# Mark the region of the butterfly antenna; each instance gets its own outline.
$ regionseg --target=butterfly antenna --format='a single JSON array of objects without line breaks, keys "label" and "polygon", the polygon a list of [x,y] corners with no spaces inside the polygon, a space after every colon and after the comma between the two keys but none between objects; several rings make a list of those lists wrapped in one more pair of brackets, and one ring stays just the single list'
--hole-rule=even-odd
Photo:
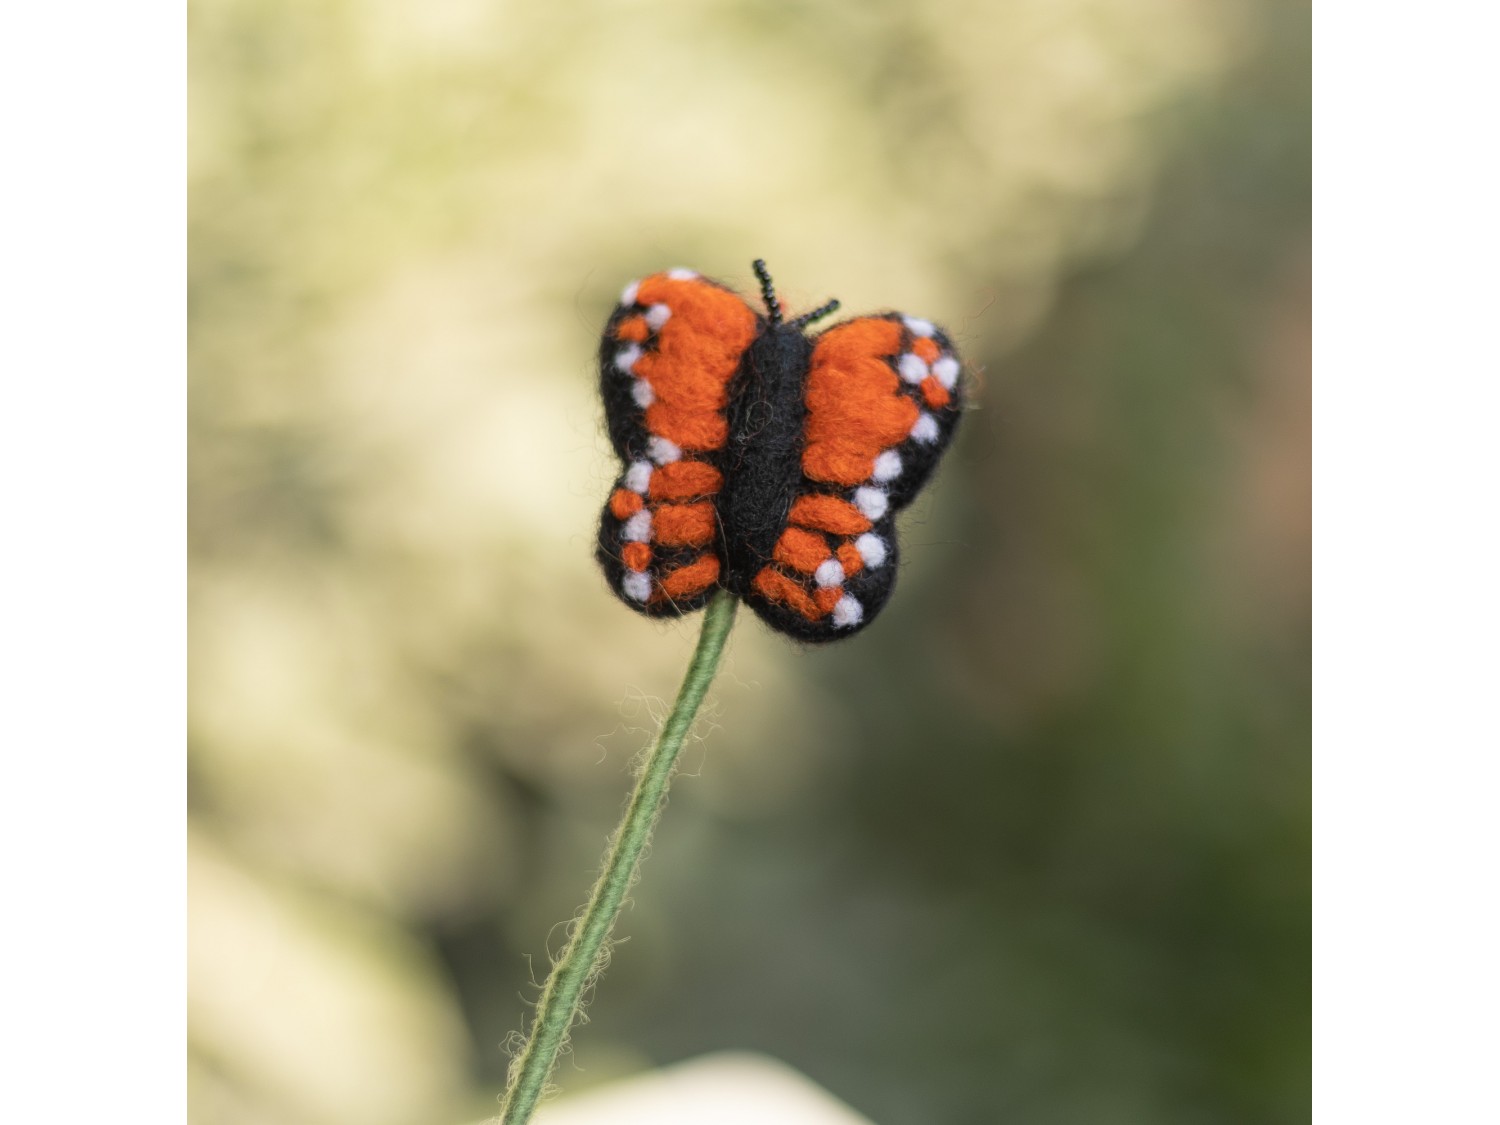
[{"label": "butterfly antenna", "polygon": [[800,329],[829,315],[841,307],[841,302],[836,299],[832,299],[820,307],[797,318],[792,322],[790,326]]},{"label": "butterfly antenna", "polygon": [[772,281],[765,261],[757,258],[752,264],[752,268],[760,282],[762,299],[767,310],[769,322],[773,325],[780,325],[782,316],[780,306],[776,298]]}]

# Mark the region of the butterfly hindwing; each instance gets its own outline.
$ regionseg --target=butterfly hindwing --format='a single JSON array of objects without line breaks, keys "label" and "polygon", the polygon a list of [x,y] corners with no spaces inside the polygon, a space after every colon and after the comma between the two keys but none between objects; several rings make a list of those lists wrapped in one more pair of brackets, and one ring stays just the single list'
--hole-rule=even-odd
[{"label": "butterfly hindwing", "polygon": [[827,330],[815,339],[804,391],[805,420],[801,488],[791,502],[771,560],[752,576],[744,599],[771,626],[804,640],[825,641],[847,636],[869,623],[884,605],[894,586],[898,549],[894,532],[894,515],[917,495],[951,438],[961,412],[960,362],[948,336],[929,322],[893,313],[857,318]]},{"label": "butterfly hindwing", "polygon": [[687,613],[704,605],[719,582],[722,569],[715,499],[724,482],[718,456],[727,442],[729,385],[758,330],[758,317],[737,294],[688,270],[671,270],[628,285],[606,327],[600,349],[601,387],[610,439],[625,466],[605,506],[600,525],[597,556],[613,591],[633,609],[653,616]]}]

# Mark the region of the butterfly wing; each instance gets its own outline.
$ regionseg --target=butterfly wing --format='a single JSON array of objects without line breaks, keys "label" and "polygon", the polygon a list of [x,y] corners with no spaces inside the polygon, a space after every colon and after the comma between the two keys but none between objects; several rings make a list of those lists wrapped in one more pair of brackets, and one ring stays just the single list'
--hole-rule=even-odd
[{"label": "butterfly wing", "polygon": [[894,517],[920,491],[951,439],[963,406],[960,361],[949,337],[929,322],[891,313],[854,319],[828,329],[814,340],[804,398],[806,410],[801,491],[793,499],[771,560],[752,577],[744,600],[774,628],[815,643],[847,636],[871,622],[893,590],[897,560]]},{"label": "butterfly wing", "polygon": [[760,327],[759,318],[737,294],[688,270],[671,270],[628,285],[605,328],[600,350],[601,386],[610,440],[625,466],[602,513],[596,554],[612,590],[636,611],[655,616],[684,614],[705,604],[719,580],[722,567],[715,500],[724,480],[715,459],[728,439],[728,387]]}]

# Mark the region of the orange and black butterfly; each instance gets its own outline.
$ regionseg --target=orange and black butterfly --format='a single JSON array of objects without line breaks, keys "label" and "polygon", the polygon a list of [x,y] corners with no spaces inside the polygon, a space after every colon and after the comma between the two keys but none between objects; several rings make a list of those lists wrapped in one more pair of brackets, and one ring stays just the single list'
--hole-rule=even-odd
[{"label": "orange and black butterfly", "polygon": [[597,557],[615,594],[647,616],[680,615],[701,608],[719,587],[738,595],[771,627],[809,642],[845,638],[870,622],[891,596],[898,558],[893,519],[926,482],[953,434],[963,406],[960,361],[948,336],[930,322],[891,312],[851,319],[810,338],[803,331],[838,308],[837,300],[785,321],[763,261],[756,263],[766,313],[757,312],[733,291],[690,270],[676,269],[627,285],[605,329],[600,350],[601,386],[610,440],[625,466],[602,514]]}]

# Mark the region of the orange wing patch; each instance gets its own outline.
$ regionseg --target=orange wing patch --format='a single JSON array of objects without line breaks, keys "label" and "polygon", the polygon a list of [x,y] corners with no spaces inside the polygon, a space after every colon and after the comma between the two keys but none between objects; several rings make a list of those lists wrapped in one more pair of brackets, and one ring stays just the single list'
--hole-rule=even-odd
[{"label": "orange wing patch", "polygon": [[664,546],[704,546],[714,539],[717,524],[714,506],[708,502],[687,505],[663,505],[656,508],[652,515],[653,540]]},{"label": "orange wing patch", "polygon": [[651,387],[652,400],[645,410],[646,425],[650,432],[687,451],[711,451],[723,447],[729,432],[723,412],[728,403],[727,388],[757,330],[756,316],[739,296],[698,278],[676,279],[666,274],[655,274],[639,283],[635,301],[648,306],[647,323],[655,313],[660,322],[655,349],[636,358],[631,371]]},{"label": "orange wing patch", "polygon": [[812,596],[819,613],[819,617],[832,613],[844,595],[842,587],[835,587],[819,586]]},{"label": "orange wing patch", "polygon": [[722,488],[723,478],[719,470],[703,462],[689,461],[678,461],[661,466],[652,474],[648,491],[653,501],[678,501],[716,494]]},{"label": "orange wing patch", "polygon": [[914,401],[899,393],[900,379],[885,360],[900,354],[903,332],[900,321],[871,317],[851,321],[826,331],[815,345],[804,398],[808,411],[803,468],[809,479],[847,486],[870,480],[877,455],[907,438],[921,411]]},{"label": "orange wing patch", "polygon": [[642,509],[644,502],[640,495],[627,489],[619,488],[612,493],[609,505],[611,513],[618,519],[624,521]]},{"label": "orange wing patch", "polygon": [[675,600],[701,593],[716,583],[720,572],[719,558],[709,554],[703,554],[695,561],[677,568],[662,578],[659,588],[665,598]]},{"label": "orange wing patch", "polygon": [[622,320],[615,329],[616,338],[627,342],[642,343],[648,338],[650,330],[645,318],[641,316],[631,316]]},{"label": "orange wing patch", "polygon": [[951,400],[951,395],[936,376],[928,375],[923,380],[920,386],[924,399],[928,406],[934,409],[940,409],[947,406]]},{"label": "orange wing patch", "polygon": [[794,502],[789,514],[789,522],[802,527],[824,531],[843,536],[853,536],[870,530],[874,524],[851,503],[832,496],[818,494],[802,495]]},{"label": "orange wing patch", "polygon": [[816,620],[824,614],[815,601],[799,583],[773,567],[767,567],[759,570],[752,583],[753,589],[767,600],[788,606],[808,620]]},{"label": "orange wing patch", "polygon": [[788,527],[781,535],[774,549],[773,557],[776,562],[805,574],[812,574],[831,554],[825,538],[821,534],[796,527]]},{"label": "orange wing patch", "polygon": [[621,560],[629,570],[640,572],[644,571],[651,565],[653,555],[651,548],[643,542],[632,542],[624,545],[621,551]]}]

